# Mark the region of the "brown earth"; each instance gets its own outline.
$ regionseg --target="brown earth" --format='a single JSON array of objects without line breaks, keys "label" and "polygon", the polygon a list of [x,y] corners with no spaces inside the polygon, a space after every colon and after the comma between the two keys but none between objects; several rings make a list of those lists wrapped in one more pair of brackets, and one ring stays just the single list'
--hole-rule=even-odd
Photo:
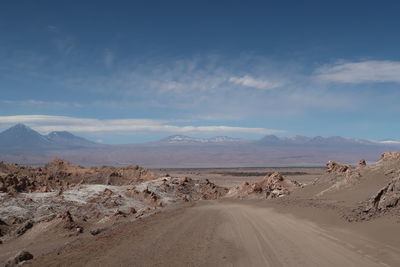
[{"label": "brown earth", "polygon": [[[128,223],[102,235],[84,238],[73,242],[61,249],[56,250],[46,255],[35,257],[27,266],[219,266],[397,266],[400,262],[400,253],[399,240],[394,244],[380,240],[374,240],[373,236],[345,227],[341,224],[335,225],[335,219],[329,225],[307,219],[296,216],[276,211],[273,206],[258,202],[240,202],[228,200],[203,203],[158,214],[135,223]],[[368,230],[390,231],[394,229],[373,224]],[[324,212],[307,210],[310,213],[324,215]]]}]

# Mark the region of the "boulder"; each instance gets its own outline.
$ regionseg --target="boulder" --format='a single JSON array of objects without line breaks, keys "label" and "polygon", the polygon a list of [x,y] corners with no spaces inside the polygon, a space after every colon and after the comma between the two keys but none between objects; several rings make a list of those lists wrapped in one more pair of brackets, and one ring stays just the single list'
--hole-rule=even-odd
[{"label": "boulder", "polygon": [[24,262],[30,260],[34,258],[32,254],[30,252],[26,251],[22,251],[20,252],[6,262],[5,267],[9,267],[18,266],[22,264]]},{"label": "boulder", "polygon": [[77,227],[77,226],[72,217],[71,213],[68,210],[58,215],[58,217],[62,219],[63,223],[63,227],[70,230]]},{"label": "boulder", "polygon": [[361,159],[358,164],[359,169],[360,168],[363,168],[367,166],[365,165],[367,165],[365,160],[363,159]]},{"label": "boulder", "polygon": [[16,235],[19,236],[23,235],[23,234],[31,228],[33,227],[33,222],[29,220],[29,221],[26,222],[17,230]]}]

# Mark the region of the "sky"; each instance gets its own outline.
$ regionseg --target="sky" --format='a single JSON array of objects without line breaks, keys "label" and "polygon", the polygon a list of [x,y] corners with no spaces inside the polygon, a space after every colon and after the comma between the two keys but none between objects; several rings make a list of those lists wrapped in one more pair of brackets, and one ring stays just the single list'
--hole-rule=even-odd
[{"label": "sky", "polygon": [[204,1],[43,1],[3,0],[0,11],[0,131],[18,123],[23,123],[45,134],[54,130],[66,130],[94,141],[109,143],[128,143],[152,141],[176,134],[200,137],[225,136],[254,139],[270,134],[281,136],[339,136],[373,140],[400,139],[400,33],[400,1]]}]

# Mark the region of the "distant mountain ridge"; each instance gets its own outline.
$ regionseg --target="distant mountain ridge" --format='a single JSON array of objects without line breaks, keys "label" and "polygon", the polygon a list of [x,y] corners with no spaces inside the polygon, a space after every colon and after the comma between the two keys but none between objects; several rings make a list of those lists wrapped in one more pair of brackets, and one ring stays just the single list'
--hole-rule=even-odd
[{"label": "distant mountain ridge", "polygon": [[349,139],[337,136],[329,137],[309,137],[305,136],[279,137],[272,135],[268,135],[258,140],[249,140],[220,136],[209,138],[199,138],[180,135],[170,136],[159,141],[146,143],[113,145],[99,144],[65,131],[58,131],[43,135],[22,124],[18,124],[0,133],[0,161],[12,162],[29,165],[39,165],[55,158],[63,158],[76,164],[89,165],[123,165],[136,164],[148,167],[241,167],[250,166],[254,167],[265,166],[322,166],[329,160],[334,160],[339,162],[353,164],[362,159],[373,161],[378,160],[377,155],[386,151],[400,151],[400,142],[394,140],[372,141],[360,139]]},{"label": "distant mountain ridge", "polygon": [[338,136],[324,137],[319,136],[313,137],[302,136],[286,137],[280,138],[274,135],[268,135],[255,142],[260,145],[316,145],[329,146],[352,145],[373,145],[377,144],[377,142],[361,139],[357,139],[353,138],[349,139]]},{"label": "distant mountain ridge", "polygon": [[227,136],[218,136],[210,138],[198,138],[181,135],[173,135],[168,137],[161,140],[159,141],[161,142],[174,144],[181,143],[212,143],[229,142],[233,142],[242,141],[243,139],[229,137]]},{"label": "distant mountain ridge", "polygon": [[96,143],[81,137],[73,135],[72,133],[65,131],[54,131],[45,136],[54,143],[67,145],[70,146],[74,145],[75,146],[80,146],[95,145]]},{"label": "distant mountain ridge", "polygon": [[51,140],[23,124],[18,124],[0,133],[0,146],[4,148],[5,147],[33,147],[37,148],[50,145],[51,144]]},{"label": "distant mountain ridge", "polygon": [[23,124],[18,124],[0,133],[0,149],[19,149],[17,150],[23,149],[27,150],[38,149],[70,149],[82,147],[87,147],[97,145],[97,143],[92,142],[84,138],[76,136],[71,133],[64,131],[54,131],[46,135],[43,135],[27,126]]}]

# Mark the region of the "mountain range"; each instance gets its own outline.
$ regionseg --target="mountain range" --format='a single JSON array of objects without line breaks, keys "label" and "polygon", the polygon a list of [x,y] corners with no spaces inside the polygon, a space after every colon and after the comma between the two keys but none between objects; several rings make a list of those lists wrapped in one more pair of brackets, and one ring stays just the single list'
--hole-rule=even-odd
[{"label": "mountain range", "polygon": [[17,150],[15,151],[36,150],[44,150],[65,149],[82,148],[95,146],[99,144],[97,144],[81,137],[76,136],[68,132],[64,131],[54,131],[46,135],[43,135],[32,129],[28,127],[23,124],[18,124],[0,133],[0,151],[10,151]]},{"label": "mountain range", "polygon": [[242,139],[234,138],[226,136],[218,136],[210,138],[198,138],[181,135],[174,135],[163,139],[159,141],[161,142],[173,144],[177,144],[180,143],[184,144],[191,143],[212,143],[231,142],[240,142],[244,140]]},{"label": "mountain range", "polygon": [[329,137],[314,137],[298,136],[281,138],[274,135],[268,135],[259,140],[249,140],[220,136],[209,138],[198,138],[181,135],[173,135],[156,142],[138,144],[112,145],[99,144],[65,131],[57,131],[44,135],[22,124],[18,124],[0,133],[0,160],[31,165],[41,164],[55,157],[62,157],[75,163],[90,165],[110,164],[114,165],[139,164],[150,167],[215,167],[260,166],[320,166],[330,159],[348,163],[354,163],[362,158],[369,160],[376,160],[376,155],[384,151],[400,149],[400,142],[394,140],[372,141],[360,139],[349,139],[337,136]]}]

